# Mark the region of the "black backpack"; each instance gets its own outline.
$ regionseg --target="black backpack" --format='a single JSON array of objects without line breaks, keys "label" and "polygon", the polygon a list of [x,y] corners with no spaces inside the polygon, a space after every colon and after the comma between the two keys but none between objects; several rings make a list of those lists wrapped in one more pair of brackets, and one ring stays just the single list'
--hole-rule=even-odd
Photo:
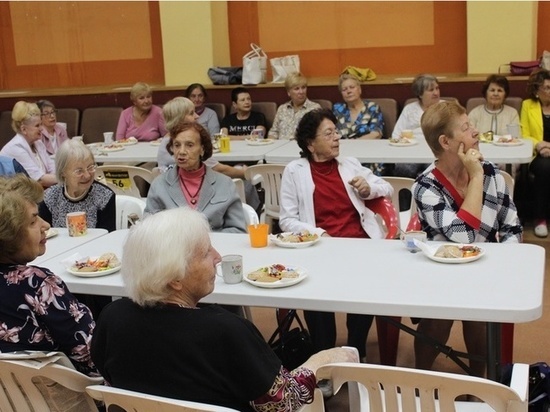
[{"label": "black backpack", "polygon": [[[528,412],[550,412],[550,367],[544,362],[540,362],[529,365],[529,390],[528,397],[529,403]],[[502,383],[508,385],[510,384],[512,369],[512,365],[507,365],[503,368],[502,379]]]}]

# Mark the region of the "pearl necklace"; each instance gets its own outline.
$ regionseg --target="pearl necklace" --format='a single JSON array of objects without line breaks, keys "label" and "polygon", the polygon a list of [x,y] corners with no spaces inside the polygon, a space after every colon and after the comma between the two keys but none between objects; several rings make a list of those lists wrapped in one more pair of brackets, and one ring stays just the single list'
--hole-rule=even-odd
[{"label": "pearl necklace", "polygon": [[67,190],[67,188],[68,187],[64,186],[64,193],[67,198],[72,201],[76,202],[81,200],[86,196],[88,192],[87,191],[82,194],[82,195],[75,197],[70,196]]}]

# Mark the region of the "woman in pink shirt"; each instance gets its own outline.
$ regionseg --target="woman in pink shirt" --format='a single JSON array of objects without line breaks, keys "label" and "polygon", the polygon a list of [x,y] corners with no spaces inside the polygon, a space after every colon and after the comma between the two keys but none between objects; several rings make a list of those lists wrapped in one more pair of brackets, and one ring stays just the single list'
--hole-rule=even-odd
[{"label": "woman in pink shirt", "polygon": [[122,112],[119,120],[116,132],[116,140],[126,139],[130,137],[134,137],[139,141],[152,141],[160,138],[167,134],[161,109],[157,106],[153,105],[152,96],[152,88],[147,84],[142,82],[138,82],[131,88],[130,97],[133,105]]},{"label": "woman in pink shirt", "polygon": [[41,139],[45,146],[48,154],[53,155],[64,141],[68,140],[67,129],[57,122],[57,111],[54,104],[47,100],[40,100],[36,103],[41,112],[41,118],[42,122],[41,131]]}]

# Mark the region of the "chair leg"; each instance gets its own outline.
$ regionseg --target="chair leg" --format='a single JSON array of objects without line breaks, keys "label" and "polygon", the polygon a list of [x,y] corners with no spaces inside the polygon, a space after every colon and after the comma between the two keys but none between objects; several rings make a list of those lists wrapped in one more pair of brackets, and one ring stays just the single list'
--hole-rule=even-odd
[{"label": "chair leg", "polygon": [[[382,365],[395,366],[396,364],[399,336],[400,329],[386,322],[382,317],[376,316],[376,321],[378,340],[380,358],[380,362]],[[402,317],[391,317],[394,321],[400,322]]]},{"label": "chair leg", "polygon": [[501,326],[501,361],[503,365],[508,363],[509,364],[513,364],[513,357],[514,335],[514,323],[503,323]]}]

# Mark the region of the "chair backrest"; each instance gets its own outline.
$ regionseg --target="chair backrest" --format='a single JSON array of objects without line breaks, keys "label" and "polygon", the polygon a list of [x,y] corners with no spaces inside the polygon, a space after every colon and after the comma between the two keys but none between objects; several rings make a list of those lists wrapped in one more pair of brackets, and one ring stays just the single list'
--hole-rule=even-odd
[{"label": "chair backrest", "polygon": [[227,110],[225,104],[221,103],[205,103],[204,106],[209,108],[215,111],[217,115],[219,123],[221,123],[222,119],[226,116]]},{"label": "chair backrest", "polygon": [[[354,388],[348,388],[356,396],[361,410],[380,411],[422,411],[427,410],[444,412],[466,410],[471,402],[463,403],[454,401],[459,395],[474,395],[487,404],[497,412],[527,412],[528,365],[515,363],[511,387],[485,379],[472,376],[370,364],[338,363],[321,366],[316,373],[317,379],[331,379],[336,393],[344,383],[349,382]],[[356,403],[350,398],[350,405]],[[355,386],[354,381],[360,384]],[[319,411],[325,410],[318,407]],[[357,387],[358,393],[354,393]]]},{"label": "chair backrest", "polygon": [[[457,103],[459,103],[458,99],[454,97],[440,97],[441,100],[449,101],[453,101]],[[405,106],[415,101],[418,101],[418,98],[414,97],[407,99],[404,104],[404,106]]]},{"label": "chair backrest", "polygon": [[103,132],[116,132],[119,119],[123,109],[120,107],[95,107],[85,109],[82,113],[82,119],[80,129],[80,133],[83,137],[83,141],[86,143],[104,142]]},{"label": "chair backrest", "polygon": [[387,98],[373,98],[368,100],[375,102],[379,106],[382,113],[385,125],[383,131],[383,138],[390,138],[394,128],[397,121],[397,102],[395,99]]},{"label": "chair backrest", "polygon": [[62,108],[57,110],[57,115],[56,117],[58,122],[64,122],[67,126],[67,134],[70,139],[74,136],[79,135],[79,131],[80,111],[75,108]]},{"label": "chair backrest", "polygon": [[253,165],[248,167],[245,172],[245,176],[247,180],[251,181],[254,185],[260,183],[265,193],[264,203],[266,223],[271,224],[273,219],[279,219],[280,201],[280,191],[282,175],[285,167],[285,165],[279,164],[263,164],[259,165]]},{"label": "chair backrest", "polygon": [[201,403],[179,400],[146,394],[138,392],[106,386],[93,385],[85,389],[89,395],[96,399],[104,402],[108,411],[111,405],[116,405],[127,411],[140,412],[148,412],[152,411],[159,412],[235,412],[236,410],[229,408]]},{"label": "chair backrest", "polygon": [[[469,114],[476,106],[482,105],[486,103],[486,99],[482,97],[472,97],[467,100],[466,105],[466,110]],[[519,114],[521,110],[522,100],[520,97],[509,97],[505,100],[504,104],[508,105],[515,108]]]},{"label": "chair backrest", "polygon": [[[412,198],[412,185],[414,184],[415,180],[411,178],[401,177],[384,177],[384,180],[389,183],[393,187],[394,191],[391,200],[394,206],[398,213],[398,223],[401,230],[406,230],[406,225],[410,218],[416,211],[416,204]],[[408,208],[402,211],[400,209],[400,192],[404,190],[410,193],[410,198],[411,200]]]},{"label": "chair backrest", "polygon": [[509,191],[510,198],[513,199],[514,194],[515,182],[514,178],[508,173],[504,171],[500,171],[500,174],[503,176]]},{"label": "chair backrest", "polygon": [[386,239],[395,239],[398,234],[399,230],[399,224],[398,215],[397,211],[392,202],[388,199],[384,197],[380,197],[374,199],[366,200],[365,205],[372,211],[382,219],[386,230]]},{"label": "chair backrest", "polygon": [[102,165],[97,168],[96,175],[97,180],[111,188],[117,194],[133,196],[139,198],[146,197],[148,188],[154,178],[153,171],[139,167],[123,165]]},{"label": "chair backrest", "polygon": [[259,219],[257,214],[253,207],[244,202],[242,204],[245,217],[245,222],[247,226],[250,225],[258,224],[259,223]]},{"label": "chair backrest", "polygon": [[234,178],[232,179],[236,187],[237,191],[238,194],[241,200],[241,202],[246,203],[245,189],[244,182],[242,179],[238,178]]},{"label": "chair backrest", "polygon": [[51,382],[39,378],[45,378],[58,383],[73,392],[80,393],[78,401],[80,407],[73,410],[97,411],[95,404],[85,391],[87,386],[98,385],[103,382],[103,378],[91,378],[73,369],[53,363],[49,364],[38,369],[22,360],[0,360],[0,411],[5,412],[20,412],[43,411],[51,410],[43,393],[52,394]]},{"label": "chair backrest", "polygon": [[146,206],[146,201],[136,197],[116,194],[116,230],[128,228],[138,220],[142,218],[144,210]]},{"label": "chair backrest", "polygon": [[11,126],[11,111],[2,111],[0,114],[0,149],[7,143],[8,143],[15,134]]},{"label": "chair backrest", "polygon": [[320,108],[332,110],[333,106],[333,105],[332,101],[325,99],[312,99],[312,101],[317,103],[322,107]]}]

